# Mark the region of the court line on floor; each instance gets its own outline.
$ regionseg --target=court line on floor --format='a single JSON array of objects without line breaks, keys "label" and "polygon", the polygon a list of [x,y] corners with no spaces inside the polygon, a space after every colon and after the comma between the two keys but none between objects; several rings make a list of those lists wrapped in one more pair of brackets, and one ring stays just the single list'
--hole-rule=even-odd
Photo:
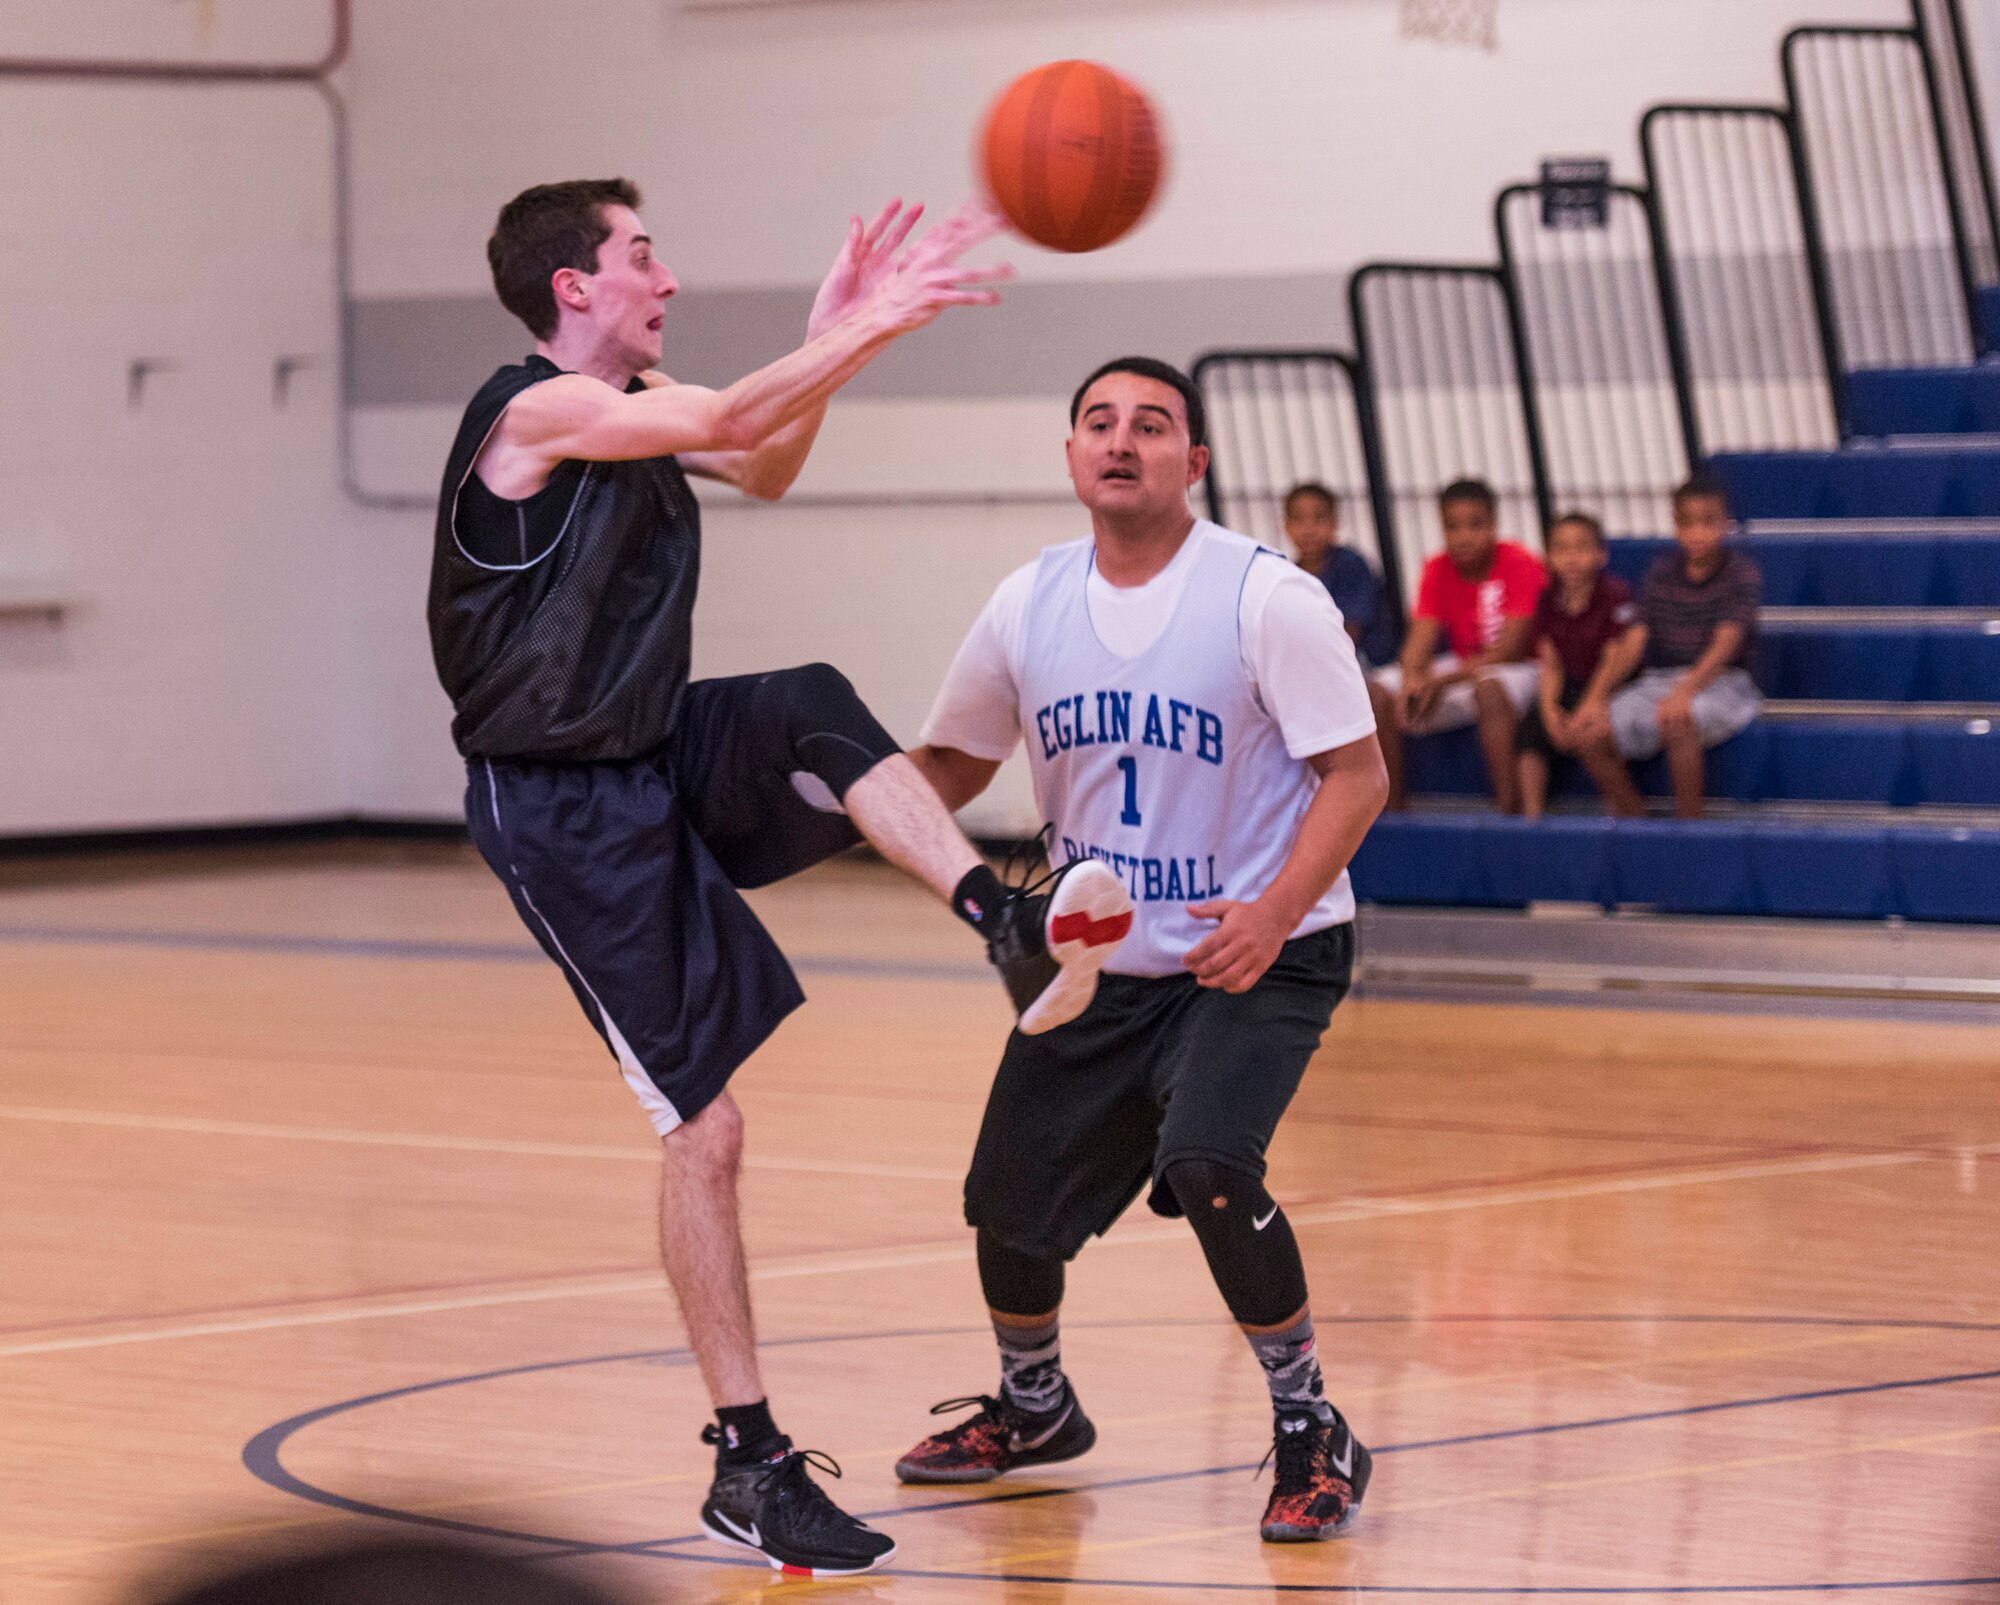
[{"label": "court line on floor", "polygon": [[[1592,1180],[1576,1184],[1510,1188],[1487,1194],[1373,1198],[1287,1216],[1295,1229],[1406,1216],[1465,1211],[1779,1177],[1940,1162],[1934,1153],[1889,1151],[1880,1154],[1815,1157]],[[587,1279],[539,1288],[461,1297],[353,1304],[297,1314],[173,1324],[130,1331],[0,1345],[0,1359],[116,1346],[569,1299],[664,1291],[664,1277],[657,1274]],[[962,1236],[883,1249],[840,1251],[751,1263],[749,1279],[758,1282],[963,1262],[973,1259],[973,1246]],[[1177,1221],[1116,1227],[1102,1242],[1107,1247],[1152,1245],[1186,1239],[1185,1227]],[[2000,1152],[2000,1143],[1978,1147],[1979,1154]]]},{"label": "court line on floor", "polygon": [[[2000,1332],[2000,1323],[1847,1316],[1759,1315],[1653,1312],[1642,1314],[1483,1312],[1458,1314],[1429,1312],[1422,1315],[1333,1315],[1320,1318],[1322,1327],[1464,1324],[1488,1326],[1603,1324],[1607,1322],[1703,1326],[1863,1329],[1863,1340],[1871,1341],[1905,1329]],[[328,1515],[272,1518],[0,1555],[0,1566],[189,1543],[256,1532],[285,1530],[330,1524],[353,1514],[337,1506]],[[709,1473],[701,1471],[462,1495],[405,1507],[410,1515],[422,1516],[599,1491],[702,1482]],[[540,1362],[454,1381],[479,1380],[604,1363],[609,1359],[694,1363],[691,1351],[679,1349],[574,1361]],[[1180,1318],[1137,1321],[1080,1320],[1072,1325],[1074,1331],[1205,1328],[1234,1335],[1234,1325],[1223,1318]],[[984,1336],[984,1324],[913,1332],[839,1334],[773,1340],[765,1346],[775,1348],[896,1336]],[[1075,1490],[1056,1487],[898,1507],[898,1514],[920,1514],[978,1503],[1059,1497]],[[1580,1361],[1454,1378],[1437,1386],[1473,1386],[1485,1381],[1596,1367]],[[1794,1345],[1762,1345],[1673,1356],[1676,1364],[1742,1355],[1792,1352]],[[1162,1421],[1169,1416],[1100,1416],[1101,1425]],[[1398,1390],[1386,1388],[1355,1391],[1350,1397],[1372,1397]],[[886,1455],[902,1447],[901,1440],[878,1449]],[[1173,1474],[1178,1479],[1207,1472]]]},{"label": "court line on floor", "polygon": [[[535,1372],[566,1370],[641,1357],[626,1353],[575,1360],[536,1363],[426,1382],[364,1396],[304,1412],[264,1430],[243,1447],[243,1465],[268,1486],[338,1510],[538,1545],[544,1558],[623,1555],[756,1568],[763,1562],[689,1550],[704,1539],[701,1533],[621,1544],[559,1538],[551,1535],[463,1522],[356,1500],[304,1481],[282,1464],[282,1448],[296,1433],[318,1421],[402,1397]],[[1908,1589],[1988,1583],[1997,1579],[1920,1579],[1859,1583],[1447,1587],[1432,1585],[1251,1584],[1031,1576],[894,1567],[881,1576],[996,1583],[1050,1582],[1077,1586],[1242,1592],[1272,1587],[1277,1593],[1339,1594],[1614,1595],[1845,1592],[1868,1588]],[[1756,1408],[2000,1380],[2000,1371],[1986,1370],[1788,1392],[1385,1445],[1378,1455],[1504,1442],[1589,1430],[1701,1417]],[[864,1520],[932,1514],[987,1504],[1002,1504],[1177,1483],[1254,1469],[1246,1463],[1110,1479],[1099,1482],[990,1495],[977,1494],[859,1513]],[[893,1332],[779,1340],[773,1347],[912,1335]]]},{"label": "court line on floor", "polygon": [[[176,950],[472,963],[509,963],[545,965],[550,962],[538,947],[521,943],[448,941],[407,938],[369,938],[250,932],[0,924],[0,942],[24,945],[137,947]],[[838,955],[787,953],[793,968],[809,973],[867,979],[896,979],[994,983],[992,968],[972,960],[962,962],[858,958]]]},{"label": "court line on floor", "polygon": [[[584,1144],[456,1135],[295,1126],[113,1111],[76,1110],[41,1106],[0,1105],[0,1120],[70,1124],[191,1134],[525,1156],[659,1163],[659,1146]],[[960,1182],[963,1170],[747,1154],[743,1162],[747,1168],[874,1178]]]}]

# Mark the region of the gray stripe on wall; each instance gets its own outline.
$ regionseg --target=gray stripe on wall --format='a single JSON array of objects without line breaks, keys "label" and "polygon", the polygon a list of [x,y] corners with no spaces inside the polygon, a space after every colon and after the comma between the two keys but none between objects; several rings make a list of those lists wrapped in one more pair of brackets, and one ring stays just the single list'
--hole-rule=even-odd
[{"label": "gray stripe on wall", "polygon": [[[901,340],[849,385],[847,395],[990,398],[1065,394],[1100,360],[1139,351],[1182,362],[1217,346],[1347,345],[1345,274],[1276,277],[1013,285],[997,308],[950,311],[935,324]],[[360,299],[352,304],[354,345],[348,399],[357,406],[464,404],[497,365],[518,361],[533,344],[525,329],[487,295]],[[782,355],[802,338],[812,289],[684,290],[668,307],[664,366],[683,382],[724,384]]]}]

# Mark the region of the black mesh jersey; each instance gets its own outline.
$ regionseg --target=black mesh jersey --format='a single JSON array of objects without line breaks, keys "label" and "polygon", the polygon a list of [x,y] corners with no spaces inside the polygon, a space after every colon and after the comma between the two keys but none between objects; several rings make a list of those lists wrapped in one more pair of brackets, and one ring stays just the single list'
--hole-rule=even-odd
[{"label": "black mesh jersey", "polygon": [[659,748],[673,728],[690,669],[692,613],[699,575],[699,507],[674,456],[624,462],[563,462],[540,492],[518,503],[496,496],[472,472],[473,463],[507,407],[523,390],[565,371],[533,354],[523,364],[500,368],[466,409],[446,467],[437,520],[428,612],[435,665],[455,708],[453,739],[466,757],[582,761],[624,761]]}]

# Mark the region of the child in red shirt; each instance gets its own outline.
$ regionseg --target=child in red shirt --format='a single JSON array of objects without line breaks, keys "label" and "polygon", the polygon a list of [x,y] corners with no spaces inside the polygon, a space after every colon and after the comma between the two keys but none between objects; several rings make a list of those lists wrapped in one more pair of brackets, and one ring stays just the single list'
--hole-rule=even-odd
[{"label": "child in red shirt", "polygon": [[1547,575],[1541,563],[1522,546],[1497,539],[1497,497],[1483,481],[1467,479],[1448,485],[1439,497],[1445,550],[1428,560],[1420,580],[1417,603],[1398,663],[1371,676],[1371,689],[1391,791],[1388,808],[1403,808],[1403,736],[1431,734],[1477,724],[1496,801],[1504,813],[1518,809],[1513,748],[1517,721],[1534,700],[1538,670],[1530,658],[1530,623]]}]

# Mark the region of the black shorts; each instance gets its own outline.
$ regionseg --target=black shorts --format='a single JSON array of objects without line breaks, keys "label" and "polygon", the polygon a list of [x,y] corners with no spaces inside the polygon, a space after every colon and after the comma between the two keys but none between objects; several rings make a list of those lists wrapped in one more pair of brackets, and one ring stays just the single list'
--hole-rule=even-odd
[{"label": "black shorts", "polygon": [[1091,1235],[1106,1232],[1150,1179],[1154,1212],[1178,1216],[1180,1209],[1160,1175],[1175,1158],[1205,1157],[1262,1179],[1268,1144],[1352,976],[1353,925],[1343,924],[1288,941],[1270,970],[1245,994],[1201,988],[1190,974],[1152,978],[1105,975],[1090,1008],[1075,1021],[1040,1036],[1011,1036],[990,1094],[965,1189],[966,1219],[1021,1252],[1043,1258],[1071,1259]]},{"label": "black shorts", "polygon": [[[1558,750],[1552,742],[1543,719],[1539,695],[1516,726],[1514,747],[1517,754],[1537,753],[1553,766],[1573,762],[1573,755]],[[1564,712],[1573,712],[1582,700],[1584,687],[1566,685],[1559,696],[1559,705]]]},{"label": "black shorts", "polygon": [[712,1101],[736,1069],[804,999],[789,963],[738,892],[805,870],[861,840],[846,815],[827,809],[850,781],[899,748],[856,701],[839,734],[826,739],[818,806],[807,801],[793,778],[803,772],[797,719],[788,716],[803,675],[821,676],[812,687],[823,698],[830,669],[815,668],[695,682],[688,685],[672,736],[652,755],[617,763],[469,760],[468,819],[471,836],[541,946],[560,967],[659,1132],[669,1131]]}]

